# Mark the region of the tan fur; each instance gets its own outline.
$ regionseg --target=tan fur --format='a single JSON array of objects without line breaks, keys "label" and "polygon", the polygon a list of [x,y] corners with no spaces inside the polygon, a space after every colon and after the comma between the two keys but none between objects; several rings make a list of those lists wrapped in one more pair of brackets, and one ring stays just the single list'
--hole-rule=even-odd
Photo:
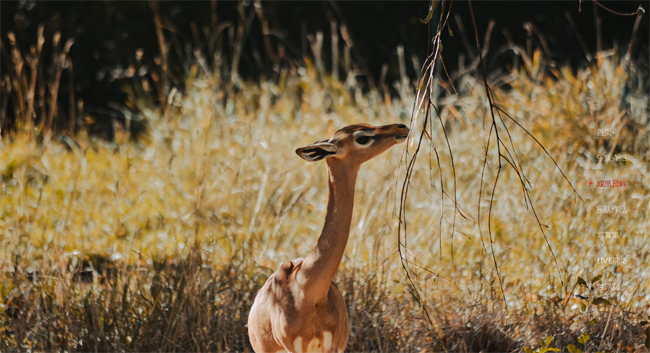
[{"label": "tan fur", "polygon": [[[295,151],[304,159],[310,161],[326,159],[329,177],[329,197],[325,224],[316,246],[305,258],[283,263],[277,271],[271,275],[257,295],[248,319],[248,331],[252,347],[257,353],[266,352],[272,353],[283,352],[303,353],[310,352],[344,352],[349,337],[348,314],[344,299],[336,286],[332,281],[342,258],[349,235],[354,199],[354,189],[357,173],[362,163],[380,154],[393,145],[403,141],[409,130],[405,126],[396,124],[377,127],[364,124],[358,124],[346,127],[336,132],[330,140],[318,142]],[[358,136],[372,136],[372,142],[363,145],[354,142]]]}]

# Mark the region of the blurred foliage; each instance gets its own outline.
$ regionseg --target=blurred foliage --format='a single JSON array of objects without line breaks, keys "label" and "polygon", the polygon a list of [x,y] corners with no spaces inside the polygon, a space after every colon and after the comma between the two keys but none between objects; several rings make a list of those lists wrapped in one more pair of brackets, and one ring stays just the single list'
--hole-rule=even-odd
[{"label": "blurred foliage", "polygon": [[[13,33],[20,53],[27,58],[31,46],[44,37],[45,43],[39,62],[37,85],[45,84],[43,97],[53,91],[52,82],[57,84],[56,100],[41,102],[40,91],[36,91],[37,114],[50,105],[54,129],[60,133],[70,133],[84,126],[90,134],[112,139],[116,122],[124,125],[128,115],[141,116],[123,105],[129,91],[145,78],[153,90],[163,90],[152,93],[158,104],[164,103],[173,85],[181,90],[197,51],[201,53],[207,70],[219,70],[235,63],[230,60],[237,57],[236,70],[242,77],[255,80],[277,76],[278,68],[289,60],[303,67],[305,57],[313,56],[313,45],[319,31],[324,34],[318,50],[324,58],[333,56],[331,28],[338,30],[339,63],[323,60],[322,68],[342,75],[354,66],[356,78],[367,89],[381,89],[383,84],[398,80],[404,75],[415,78],[427,51],[427,32],[419,20],[427,11],[428,1],[390,2],[289,2],[221,1],[169,2],[119,1],[9,1],[1,3],[3,55],[0,65],[4,97],[22,88],[7,81],[13,68],[7,34]],[[509,65],[519,54],[510,49],[517,44],[530,56],[536,47],[541,48],[544,61],[560,67],[568,63],[574,69],[584,66],[585,60],[596,51],[613,48],[625,53],[630,38],[635,37],[636,45],[632,52],[635,62],[648,63],[649,23],[646,15],[634,34],[633,19],[614,15],[591,4],[579,5],[579,1],[509,2],[480,1],[475,4],[478,28],[486,33],[485,48],[495,52],[486,61],[488,71],[495,71]],[[453,15],[448,24],[450,30],[443,33],[445,65],[450,72],[473,66],[476,52],[472,45],[467,2],[453,2]],[[3,101],[2,135],[15,128],[15,99]],[[58,32],[61,44],[71,41],[68,55],[69,63],[61,68],[52,42]],[[605,6],[621,12],[632,12],[637,2],[604,1]],[[128,126],[136,135],[143,131],[144,124],[135,123]],[[166,49],[162,55],[157,29],[161,29]],[[388,83],[387,89],[392,95],[399,94]],[[55,74],[60,68],[63,72],[57,80]],[[28,75],[29,67],[17,75]],[[404,47],[401,58],[397,46]],[[157,87],[167,80],[171,81],[164,87]],[[650,3],[641,1],[647,10]]]}]

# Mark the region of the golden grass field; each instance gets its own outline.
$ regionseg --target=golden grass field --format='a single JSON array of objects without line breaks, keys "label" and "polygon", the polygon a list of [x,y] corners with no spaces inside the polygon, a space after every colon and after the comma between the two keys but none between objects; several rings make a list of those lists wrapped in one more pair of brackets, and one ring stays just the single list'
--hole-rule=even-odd
[{"label": "golden grass field", "polygon": [[[293,150],[330,136],[340,127],[361,122],[375,124],[412,123],[411,139],[364,165],[358,177],[352,231],[337,279],[347,303],[352,328],[348,351],[544,352],[547,345],[564,351],[643,352],[645,336],[640,322],[650,316],[650,219],[650,132],[648,122],[648,94],[641,83],[625,92],[625,85],[641,78],[636,67],[612,56],[575,73],[568,68],[541,68],[538,55],[524,69],[489,76],[499,104],[545,146],[577,193],[536,142],[507,118],[511,141],[499,126],[505,144],[513,143],[529,184],[530,196],[546,235],[546,241],[511,166],[505,164],[493,195],[492,189],[498,165],[494,140],[489,151],[482,196],[479,191],[490,119],[482,80],[470,75],[461,76],[455,87],[435,81],[441,97],[436,103],[448,135],[455,165],[457,198],[465,218],[457,213],[452,233],[454,184],[450,155],[436,114],[431,126],[432,140],[423,141],[416,163],[405,208],[407,225],[405,257],[417,286],[409,286],[397,250],[398,209],[406,162],[414,153],[422,127],[423,111],[411,115],[416,92],[406,78],[395,84],[400,95],[387,100],[375,92],[363,92],[350,77],[344,83],[319,75],[313,67],[284,71],[277,82],[241,82],[238,92],[223,90],[219,75],[201,75],[192,70],[184,91],[177,93],[162,110],[134,97],[129,104],[142,112],[149,129],[136,139],[120,128],[111,143],[81,133],[73,137],[47,138],[40,143],[29,133],[19,133],[0,139],[0,351],[26,350],[43,351],[250,351],[245,323],[254,296],[269,275],[284,261],[305,255],[315,244],[324,220],[327,191],[325,164],[304,162]],[[627,214],[600,214],[596,207],[626,205]],[[626,180],[626,188],[597,188],[598,180]],[[589,282],[600,274],[598,283],[620,288],[587,288],[578,284],[578,276]],[[418,290],[435,324],[432,328],[413,295]],[[598,163],[598,155],[625,155],[628,162]],[[601,257],[626,258],[626,264],[598,264]],[[619,239],[598,239],[597,232],[619,232]],[[597,129],[614,129],[612,137],[597,137]],[[490,197],[494,196],[490,220],[492,243],[487,231]],[[431,141],[440,157],[439,169]],[[451,197],[441,197],[442,186]]]}]

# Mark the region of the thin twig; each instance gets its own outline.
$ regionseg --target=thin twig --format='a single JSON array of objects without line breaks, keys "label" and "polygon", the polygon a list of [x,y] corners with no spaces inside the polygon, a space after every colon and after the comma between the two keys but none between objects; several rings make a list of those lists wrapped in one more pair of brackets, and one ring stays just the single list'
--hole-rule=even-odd
[{"label": "thin twig", "polygon": [[617,12],[606,7],[595,0],[593,0],[594,3],[605,10],[611,13],[621,16],[635,16],[640,14],[645,13],[645,9],[640,5],[638,7],[636,11],[632,13],[623,13]]},{"label": "thin twig", "polygon": [[[488,84],[483,59],[483,55],[479,41],[478,30],[473,11],[471,0],[468,3],[474,29],[476,43],[479,55],[480,65],[483,77],[484,86],[486,91],[486,95],[489,103],[491,116],[492,116],[492,126],[490,130],[491,132],[494,127],[498,156],[502,155],[501,150],[500,138],[493,109],[494,104],[490,92],[490,88]],[[498,169],[494,184],[492,196],[489,207],[488,220],[488,234],[490,238],[490,243],[492,248],[492,239],[490,223],[491,222],[490,217],[492,211],[494,194],[498,180],[499,175],[502,167],[500,158],[498,158]],[[494,251],[492,251],[492,254],[495,267],[500,284],[501,295],[503,296],[505,312],[508,313],[507,302],[503,288],[503,282],[499,272]],[[487,161],[487,155],[489,151],[489,141],[485,153],[485,158]],[[479,193],[479,211],[480,209],[480,195]],[[480,225],[480,216],[478,221]]]}]

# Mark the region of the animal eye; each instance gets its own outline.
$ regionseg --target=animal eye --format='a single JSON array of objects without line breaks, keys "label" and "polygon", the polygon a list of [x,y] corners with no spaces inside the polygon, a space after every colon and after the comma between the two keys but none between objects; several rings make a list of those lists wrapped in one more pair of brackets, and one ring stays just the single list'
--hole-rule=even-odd
[{"label": "animal eye", "polygon": [[371,141],[371,137],[365,136],[360,136],[356,138],[356,143],[363,145],[367,144]]}]

